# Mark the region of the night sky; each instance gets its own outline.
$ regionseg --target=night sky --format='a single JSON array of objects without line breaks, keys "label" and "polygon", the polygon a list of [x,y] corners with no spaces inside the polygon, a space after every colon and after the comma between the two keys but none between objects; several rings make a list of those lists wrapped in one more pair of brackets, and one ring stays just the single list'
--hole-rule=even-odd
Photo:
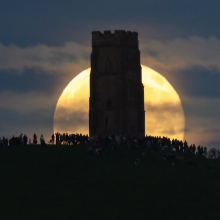
[{"label": "night sky", "polygon": [[97,30],[124,30],[137,31],[139,35],[139,45],[141,53],[141,63],[155,70],[165,77],[179,94],[184,110],[186,122],[185,139],[191,144],[220,148],[220,30],[219,26],[220,20],[220,1],[208,1],[188,0],[182,1],[166,0],[132,0],[110,1],[92,0],[75,1],[66,0],[62,1],[54,0],[2,0],[0,8],[0,120],[0,137],[5,136],[9,138],[13,135],[18,136],[22,133],[32,139],[34,132],[39,136],[43,133],[47,141],[53,132],[53,119],[57,101],[63,90],[76,75],[90,66],[91,40],[91,32]]}]

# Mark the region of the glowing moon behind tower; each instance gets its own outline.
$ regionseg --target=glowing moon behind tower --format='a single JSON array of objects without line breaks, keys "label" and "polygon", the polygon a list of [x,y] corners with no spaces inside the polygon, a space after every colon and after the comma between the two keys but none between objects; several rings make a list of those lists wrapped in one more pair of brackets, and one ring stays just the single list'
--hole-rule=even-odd
[{"label": "glowing moon behind tower", "polygon": [[[184,138],[185,118],[180,98],[174,89],[165,78],[155,71],[147,67],[142,65],[142,80],[144,87],[145,117],[145,132],[147,135],[158,136],[164,136],[181,140]],[[89,89],[90,79],[90,68],[85,70],[75,77],[66,87],[58,100],[54,117],[54,132],[67,133],[76,133],[89,134],[89,99],[90,93]]]}]

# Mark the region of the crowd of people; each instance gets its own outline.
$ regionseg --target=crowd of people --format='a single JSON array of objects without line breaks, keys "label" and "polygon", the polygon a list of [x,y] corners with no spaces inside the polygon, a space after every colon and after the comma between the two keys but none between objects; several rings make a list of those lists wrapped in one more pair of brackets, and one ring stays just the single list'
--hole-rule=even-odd
[{"label": "crowd of people", "polygon": [[[207,148],[202,146],[189,145],[186,140],[184,142],[176,139],[171,139],[166,137],[133,135],[124,136],[120,135],[101,135],[91,136],[79,134],[71,134],[65,133],[61,134],[57,132],[58,133],[52,134],[51,139],[48,143],[52,145],[56,144],[57,147],[64,145],[86,145],[87,153],[91,155],[99,155],[106,154],[109,150],[123,146],[127,147],[129,149],[134,149],[136,153],[137,151],[139,156],[135,159],[134,164],[139,166],[141,163],[140,155],[144,155],[148,152],[158,152],[162,153],[163,160],[169,161],[173,166],[178,160],[182,160],[184,155],[194,154],[207,156]],[[32,142],[30,138],[28,144],[28,137],[22,134],[18,137],[12,137],[9,141],[6,137],[0,138],[0,147],[5,147],[19,145],[35,144],[36,145],[38,144],[37,135],[34,133]],[[42,134],[40,137],[40,144],[42,148],[46,148],[46,143]],[[191,159],[186,161],[186,165],[196,165],[194,161]],[[208,167],[208,171],[213,171],[214,168],[210,165]],[[213,159],[214,158],[218,158],[219,156],[214,155]],[[185,154],[179,154],[176,152],[182,152]],[[220,155],[219,149],[216,154]]]},{"label": "crowd of people", "polygon": [[80,144],[85,145],[83,144],[88,143],[89,139],[88,135],[76,134],[71,134],[65,133],[61,134],[58,132],[54,134],[51,136],[50,144],[51,143],[53,144],[56,143],[56,145],[60,146],[62,144],[66,144],[71,145]]},{"label": "crowd of people", "polygon": [[[52,134],[49,144],[55,144],[58,146],[62,145],[63,144],[73,145],[80,144],[84,145],[84,144],[88,143],[89,139],[88,135],[76,134],[69,134],[67,133],[61,134],[57,132],[58,133]],[[13,136],[13,137],[9,139],[4,137],[1,139],[0,137],[0,147],[6,147],[16,145],[38,144],[38,141],[37,136],[35,133],[33,136],[33,142],[30,138],[28,141],[28,138],[26,134],[24,136],[21,132],[20,136],[17,137]],[[40,143],[42,146],[46,146],[46,143],[42,134],[40,137]]]},{"label": "crowd of people", "polygon": [[[195,144],[190,145],[185,141],[183,142],[176,139],[172,139],[165,137],[161,137],[134,135],[123,136],[121,135],[103,135],[91,136],[79,134],[71,134],[65,133],[61,134],[58,132],[51,136],[50,144],[55,144],[60,147],[63,144],[74,145],[78,144],[83,145],[88,144],[88,153],[93,154],[101,154],[106,151],[106,149],[119,147],[120,146],[126,146],[129,148],[136,148],[143,147],[148,150],[152,150],[165,151],[166,149],[174,152],[178,151],[196,154],[203,155],[207,153],[207,148],[200,145],[196,147]],[[27,135],[20,134],[19,138],[13,136],[9,141],[6,137],[0,138],[0,146],[5,147],[15,145],[27,145],[28,141]],[[32,142],[29,138],[29,144],[33,143],[34,144],[38,144],[37,137],[34,133]],[[42,134],[40,137],[40,145],[46,147],[46,143]]]},{"label": "crowd of people", "polygon": [[154,150],[163,151],[167,149],[173,151],[178,151],[197,154],[202,155],[207,153],[207,148],[199,145],[200,146],[196,147],[195,144],[191,145],[188,145],[187,141],[183,142],[176,139],[172,139],[165,137],[161,137],[147,136],[149,135],[143,136],[131,136],[133,135],[125,136],[114,135],[108,136],[104,136],[100,135],[98,136],[92,136],[89,138],[88,145],[88,152],[96,154],[98,153],[102,153],[104,149],[108,148],[108,147],[112,148],[117,147],[122,145],[127,146],[130,148],[134,148],[143,147],[148,150]]},{"label": "crowd of people", "polygon": [[3,136],[2,140],[0,137],[0,146],[5,147],[6,147],[10,144],[9,143],[8,139]]},{"label": "crowd of people", "polygon": [[[135,159],[134,164],[137,165],[141,164],[140,156],[143,155],[143,156],[148,152],[161,152],[163,160],[170,162],[174,166],[176,162],[185,158],[186,164],[190,166],[195,166],[196,164],[192,159],[186,159],[190,154],[202,155],[207,156],[207,148],[200,145],[196,147],[195,144],[189,145],[186,140],[183,142],[176,139],[172,139],[165,137],[143,136],[121,136],[115,135],[107,136],[103,136],[94,136],[90,137],[88,143],[87,152],[92,155],[99,154],[106,154],[109,149],[113,149],[122,146],[126,146],[131,149],[134,149],[138,157]],[[208,170],[212,171],[214,167],[208,167]],[[183,154],[176,153],[181,151]],[[214,156],[213,158],[219,158]]]},{"label": "crowd of people", "polygon": [[[20,136],[17,137],[13,136],[13,137],[9,139],[4,137],[4,135],[2,139],[0,137],[0,147],[5,147],[17,145],[22,145],[26,146],[28,144],[35,144],[39,143],[37,141],[37,137],[35,133],[33,136],[33,141],[32,143],[30,138],[28,143],[28,138],[26,134],[23,135],[21,132]],[[40,140],[41,145],[46,145],[46,143],[45,143],[43,135],[41,135]]]}]

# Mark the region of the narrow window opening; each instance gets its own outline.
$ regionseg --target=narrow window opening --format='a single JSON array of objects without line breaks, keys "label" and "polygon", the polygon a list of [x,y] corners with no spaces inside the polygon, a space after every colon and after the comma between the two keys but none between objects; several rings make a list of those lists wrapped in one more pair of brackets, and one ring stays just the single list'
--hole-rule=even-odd
[{"label": "narrow window opening", "polygon": [[105,123],[107,126],[108,124],[108,118],[106,116]]}]

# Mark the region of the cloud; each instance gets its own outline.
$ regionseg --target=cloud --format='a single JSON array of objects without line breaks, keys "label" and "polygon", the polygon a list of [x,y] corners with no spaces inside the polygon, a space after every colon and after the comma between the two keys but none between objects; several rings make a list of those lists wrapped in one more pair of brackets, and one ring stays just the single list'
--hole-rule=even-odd
[{"label": "cloud", "polygon": [[60,94],[63,89],[64,89],[64,85],[68,83],[73,77],[71,77],[71,73],[68,77],[67,75],[65,78],[63,74],[48,74],[47,72],[34,69],[24,69],[22,73],[23,74],[18,74],[18,71],[14,70],[0,70],[0,95],[2,92],[9,91],[15,91],[19,93],[26,93],[39,91],[41,93],[45,93],[54,95],[54,93],[59,94]]},{"label": "cloud", "polygon": [[[171,40],[149,40],[148,42],[140,43],[141,57],[142,63],[156,70],[161,69],[168,72],[193,68],[198,67],[208,70],[213,70],[220,71],[220,64],[219,60],[220,54],[220,40],[216,37],[211,37],[207,39],[197,36],[193,36],[188,38],[178,38]],[[33,68],[34,69],[41,69],[45,72],[49,73],[76,74],[90,66],[90,58],[91,48],[87,46],[84,46],[74,42],[68,42],[61,46],[54,46],[38,45],[21,48],[15,45],[5,46],[0,43],[0,70],[14,69],[21,72],[27,69]]]},{"label": "cloud", "polygon": [[179,133],[183,133],[182,132],[184,133],[184,130],[182,129],[176,129],[172,128],[170,129],[162,130],[161,133],[163,133],[167,135],[168,136],[174,136]]},{"label": "cloud", "polygon": [[57,111],[56,113],[56,117],[54,119],[54,131],[64,133],[64,132],[73,133],[88,133],[89,123],[89,115],[88,111],[82,110],[69,109],[60,107]]},{"label": "cloud", "polygon": [[0,118],[1,124],[0,133],[5,136],[9,138],[13,135],[17,136],[21,134],[19,133],[27,134],[30,139],[35,132],[38,136],[43,133],[47,141],[53,132],[53,117],[56,105],[57,99],[56,95],[52,96],[51,94],[46,94],[42,92],[35,92],[37,91],[32,92],[22,93],[10,91],[6,91],[0,94],[0,100],[2,100],[0,103]]},{"label": "cloud", "polygon": [[[183,97],[182,102],[182,103],[185,113],[193,118],[197,118],[201,119],[201,115],[203,118],[203,119],[208,118],[208,119],[212,118],[216,118],[215,120],[219,117],[220,107],[220,98],[214,98],[212,99],[204,97],[200,98],[194,97]],[[218,120],[220,124],[220,117]]]},{"label": "cloud", "polygon": [[188,69],[195,67],[200,67],[209,70],[215,70],[220,72],[220,64],[219,60],[220,54],[220,40],[216,37],[213,36],[207,39],[201,37],[195,36],[187,38],[179,38],[172,40],[150,40],[145,44],[140,44],[140,48],[142,57],[142,63],[152,68],[158,69],[162,69],[166,71],[170,71]]},{"label": "cloud", "polygon": [[178,91],[179,89],[181,95],[183,96],[198,97],[208,97],[212,99],[215,98],[219,98],[220,96],[219,84],[220,80],[220,76],[219,72],[214,70],[212,71],[203,68],[199,68],[197,67],[198,68],[193,68],[185,70],[181,70],[173,72],[172,74],[172,78],[179,82],[178,85]]},{"label": "cloud", "polygon": [[156,104],[149,102],[145,102],[145,110],[148,112],[156,113],[160,113],[161,115],[161,112],[165,113],[170,112],[168,113],[172,112],[172,114],[182,114],[181,107],[180,103],[164,102],[160,104],[156,103]]},{"label": "cloud", "polygon": [[44,72],[51,73],[57,73],[68,74],[73,73],[77,74],[89,66],[89,56],[91,52],[89,47],[84,46],[77,44],[73,42],[66,42],[63,46],[57,47],[49,47],[45,45],[39,45],[22,48],[14,45],[9,46],[5,46],[0,43],[0,70],[8,70],[12,69],[21,72],[27,69],[31,69],[31,68],[43,70]]},{"label": "cloud", "polygon": [[162,104],[147,102],[145,104],[145,131],[148,135],[157,136],[166,136],[172,138],[174,138],[183,139],[184,133],[183,129],[184,129],[185,122],[184,115],[181,104],[179,103],[176,104],[171,102],[161,103]]},{"label": "cloud", "polygon": [[1,136],[4,136],[10,139],[13,135],[18,136],[22,133],[27,135],[29,138],[33,138],[32,137],[35,132],[38,136],[42,134],[43,134],[47,141],[53,132],[53,117],[54,109],[52,108],[43,109],[39,108],[35,108],[37,109],[33,109],[30,111],[17,111],[17,109],[0,109],[0,117],[1,125],[0,130]]},{"label": "cloud", "polygon": [[219,150],[220,148],[220,139],[217,139],[209,142],[205,142],[204,141],[203,146],[210,146],[212,147],[207,147],[208,149],[215,148]]},{"label": "cloud", "polygon": [[5,91],[0,94],[0,100],[2,100],[0,103],[0,110],[12,110],[20,113],[25,114],[42,110],[42,111],[46,111],[50,109],[55,109],[55,106],[57,98],[56,95],[52,96],[50,95],[52,94],[47,94],[39,92],[33,91],[35,92],[19,93],[20,92]]},{"label": "cloud", "polygon": [[202,97],[184,97],[182,101],[183,106],[186,117],[185,139],[191,144],[196,143],[194,144],[201,145],[205,145],[208,147],[213,147],[212,142],[219,139],[220,123],[219,113],[220,111],[220,98],[213,98],[213,99]]}]

